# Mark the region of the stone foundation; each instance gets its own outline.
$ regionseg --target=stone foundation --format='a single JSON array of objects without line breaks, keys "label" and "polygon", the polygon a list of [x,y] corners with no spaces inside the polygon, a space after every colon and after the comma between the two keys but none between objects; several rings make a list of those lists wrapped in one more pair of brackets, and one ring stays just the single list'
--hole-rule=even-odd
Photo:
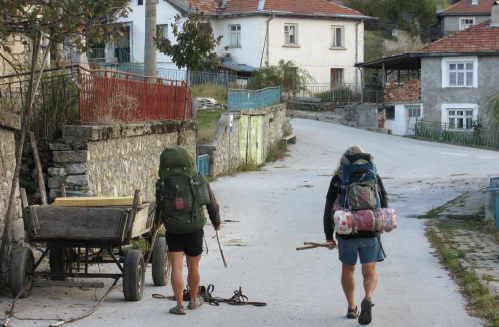
[{"label": "stone foundation", "polygon": [[[0,238],[4,234],[5,222],[12,185],[12,181],[16,164],[15,153],[16,147],[15,132],[21,129],[21,118],[17,115],[2,111],[0,111]],[[2,271],[0,272],[2,283],[7,283],[10,279],[9,272],[12,249],[16,246],[24,244],[25,235],[24,228],[24,222],[22,218],[22,209],[19,190],[19,184],[16,187],[15,203],[11,217],[11,223],[8,240],[1,239],[1,242],[7,241],[8,243],[6,247],[5,260],[2,266]]]},{"label": "stone foundation", "polygon": [[[162,121],[160,122],[137,123],[115,126],[98,125],[78,126],[63,126],[63,142],[50,145],[53,155],[53,166],[47,170],[50,176],[48,183],[49,191],[49,197],[54,198],[60,195],[60,185],[64,184],[67,191],[91,192],[100,196],[133,196],[135,189],[140,189],[142,200],[154,200],[155,194],[155,184],[158,177],[159,159],[161,153],[166,147],[175,146],[181,121]],[[196,154],[197,122],[188,122],[185,131],[184,145]]]}]

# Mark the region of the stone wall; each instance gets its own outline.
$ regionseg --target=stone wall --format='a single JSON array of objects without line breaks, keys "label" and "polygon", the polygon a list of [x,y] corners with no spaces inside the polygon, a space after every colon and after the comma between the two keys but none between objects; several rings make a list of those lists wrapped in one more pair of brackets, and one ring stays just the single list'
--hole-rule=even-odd
[{"label": "stone wall", "polygon": [[[140,189],[142,200],[153,200],[155,195],[155,184],[158,177],[159,157],[162,151],[167,147],[176,145],[177,135],[180,128],[180,121],[162,121],[157,122],[126,124],[115,126],[98,125],[84,126],[63,126],[63,142],[50,145],[53,152],[53,167],[49,168],[48,172],[50,176],[48,183],[50,190],[49,195],[52,199],[60,195],[60,184],[65,183],[65,189],[70,191],[91,192],[100,196],[133,196],[135,189]],[[186,129],[183,144],[196,154],[197,122],[188,122]]]},{"label": "stone wall", "polygon": [[409,49],[414,48],[414,49],[422,47],[423,44],[418,36],[412,36],[409,32],[401,30],[395,30],[396,38],[397,36],[397,41],[386,40],[382,40],[383,44],[383,48],[387,51],[393,51],[405,49]]},{"label": "stone wall", "polygon": [[334,112],[316,112],[310,111],[288,110],[288,116],[292,118],[314,119],[315,120],[330,122],[352,127],[367,128],[378,128],[378,110],[376,104],[367,104],[349,105],[345,106],[342,108],[336,108]]},{"label": "stone wall", "polygon": [[286,120],[286,108],[284,103],[258,110],[242,110],[234,113],[233,132],[229,133],[229,113],[224,113],[220,119],[214,137],[210,143],[198,145],[198,155],[209,154],[209,176],[215,176],[229,172],[229,134],[230,134],[231,154],[231,161],[230,165],[234,170],[241,165],[239,144],[240,140],[240,121],[241,115],[263,116],[262,137],[263,142],[262,149],[262,155],[264,159],[275,144],[281,140],[283,134],[282,127]]},{"label": "stone wall", "polygon": [[[0,111],[0,236],[2,236],[5,228],[5,221],[12,185],[12,181],[15,169],[16,162],[15,155],[16,144],[15,137],[15,132],[21,129],[21,118],[17,115]],[[19,184],[16,188],[15,204],[11,216],[11,223],[9,237],[9,243],[6,248],[5,260],[10,261],[10,256],[13,246],[23,244],[25,235],[24,230],[24,223],[22,217],[22,210],[19,192]],[[6,282],[10,279],[9,272],[10,263],[6,261],[2,266],[1,277],[2,275],[2,282]],[[1,242],[6,241],[2,239]]]}]

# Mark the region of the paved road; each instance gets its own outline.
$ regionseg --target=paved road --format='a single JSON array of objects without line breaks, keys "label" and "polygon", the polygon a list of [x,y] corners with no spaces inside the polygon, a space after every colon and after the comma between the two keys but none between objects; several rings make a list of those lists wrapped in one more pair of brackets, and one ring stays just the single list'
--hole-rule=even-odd
[{"label": "paved road", "polygon": [[[222,211],[223,226],[221,234],[229,267],[224,270],[212,228],[205,228],[209,251],[201,261],[202,285],[215,284],[214,296],[229,297],[239,286],[251,301],[266,301],[267,307],[204,306],[183,316],[174,316],[166,312],[175,302],[151,298],[152,293],[172,294],[171,286],[154,287],[148,273],[144,300],[134,303],[124,301],[120,286],[94,315],[71,326],[97,325],[104,326],[157,326],[181,324],[187,326],[351,326],[357,322],[344,318],[347,306],[340,284],[341,265],[337,258],[337,252],[320,249],[301,251],[294,250],[306,241],[323,242],[322,219],[325,196],[333,171],[343,151],[352,144],[374,154],[376,163],[390,197],[390,204],[397,212],[398,229],[382,237],[388,258],[377,266],[379,281],[374,296],[373,326],[481,326],[483,321],[467,316],[464,300],[454,282],[442,268],[424,236],[425,221],[412,218],[468,190],[486,186],[494,163],[499,157],[497,152],[426,142],[379,134],[318,121],[294,119],[292,123],[298,144],[290,146],[289,158],[265,166],[264,171],[245,173],[221,178],[212,185]],[[19,316],[72,318],[83,313],[96,303],[92,296],[100,297],[106,291],[54,289],[35,290],[30,298],[19,302],[16,310]],[[359,304],[363,297],[360,267],[356,272],[356,300]],[[14,320],[12,326],[40,326],[40,322]],[[3,296],[0,301],[6,308],[12,299]]]}]

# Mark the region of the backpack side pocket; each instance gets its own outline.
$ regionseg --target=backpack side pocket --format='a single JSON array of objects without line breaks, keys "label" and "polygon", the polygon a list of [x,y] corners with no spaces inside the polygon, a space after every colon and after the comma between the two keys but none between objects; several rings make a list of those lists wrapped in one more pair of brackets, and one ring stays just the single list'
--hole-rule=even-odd
[{"label": "backpack side pocket", "polygon": [[192,177],[192,183],[196,200],[197,205],[200,207],[204,205],[207,205],[211,203],[207,185],[207,181],[204,175],[199,174]]}]

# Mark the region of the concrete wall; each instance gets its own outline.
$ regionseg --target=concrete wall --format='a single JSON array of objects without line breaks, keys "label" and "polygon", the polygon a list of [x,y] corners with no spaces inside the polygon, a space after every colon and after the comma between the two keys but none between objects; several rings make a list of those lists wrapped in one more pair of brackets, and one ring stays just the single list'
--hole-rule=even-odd
[{"label": "concrete wall", "polygon": [[[132,196],[135,189],[140,189],[142,198],[146,200],[153,200],[155,195],[155,184],[158,177],[159,157],[164,148],[176,145],[177,135],[180,128],[180,121],[160,121],[162,122],[139,123],[114,126],[95,125],[91,126],[63,126],[63,143],[50,145],[53,152],[53,167],[48,170],[50,176],[48,184],[50,191],[49,197],[56,197],[60,188],[60,184],[64,182],[66,190],[85,191],[91,191],[101,196]],[[183,144],[196,154],[197,122],[188,122],[185,133],[186,137]]]},{"label": "concrete wall", "polygon": [[[12,181],[16,164],[15,151],[16,147],[15,132],[21,129],[21,118],[17,115],[11,114],[0,110],[0,236],[2,236],[5,228],[5,221],[12,185]],[[25,235],[24,230],[24,222],[22,218],[22,210],[19,192],[19,185],[16,185],[16,191],[15,204],[11,216],[11,223],[8,244],[6,248],[7,252],[5,256],[5,261],[2,265],[2,270],[0,274],[4,283],[10,280],[9,271],[10,254],[12,250],[12,246],[23,244]],[[7,241],[2,239],[1,242]]]},{"label": "concrete wall", "polygon": [[475,25],[479,24],[489,19],[490,19],[490,14],[487,16],[444,16],[442,20],[442,33],[459,31],[460,29],[460,25],[459,23],[461,18],[464,18],[469,19],[474,18],[475,20]]},{"label": "concrete wall", "polygon": [[232,170],[241,165],[239,144],[240,140],[240,121],[241,115],[248,115],[263,116],[262,137],[263,142],[262,155],[264,159],[275,144],[281,140],[283,134],[282,127],[286,120],[286,108],[284,104],[280,104],[259,110],[244,110],[234,113],[233,132],[229,133],[229,114],[223,114],[220,120],[215,134],[211,142],[207,144],[198,144],[198,155],[209,154],[209,176],[215,176],[229,172],[229,134],[231,147],[230,152]]},{"label": "concrete wall", "polygon": [[[360,76],[354,67],[356,51],[356,40],[358,40],[358,62],[362,62],[364,58],[364,23],[359,23],[358,28],[358,39],[355,34],[355,26],[358,20],[285,17],[275,17],[269,24],[269,65],[277,65],[280,59],[295,61],[298,67],[306,70],[310,73],[317,83],[331,83],[331,68],[344,69],[344,83],[355,83]],[[264,65],[267,60],[267,49],[263,50],[266,32],[266,21],[271,17],[267,16],[253,16],[249,17],[238,17],[213,21],[215,35],[224,35],[222,43],[218,51],[231,53],[231,61],[256,67],[260,67],[260,62]],[[222,49],[229,43],[228,28],[229,24],[241,24],[241,48],[229,48],[226,52]],[[341,49],[331,49],[331,25],[338,26],[344,26],[344,35],[345,47]],[[297,24],[297,46],[285,45],[284,24]]]},{"label": "concrete wall", "polygon": [[[474,119],[483,115],[479,110],[479,105],[480,101],[497,91],[499,84],[497,77],[499,73],[499,68],[497,65],[497,57],[492,56],[488,57],[478,57],[478,68],[477,73],[478,79],[478,83],[477,87],[442,87],[442,61],[446,58],[422,58],[421,91],[421,99],[424,104],[425,110],[423,119],[429,121],[443,122],[445,113],[441,110],[451,104],[464,104],[473,106],[475,113]],[[482,122],[486,123],[486,119]]]},{"label": "concrete wall", "polygon": [[333,112],[316,112],[310,111],[288,110],[288,116],[292,118],[296,118],[311,119],[330,122],[340,124],[347,126],[362,128],[378,128],[378,109],[376,104],[368,103],[355,105],[349,105],[342,108],[338,108]]}]

